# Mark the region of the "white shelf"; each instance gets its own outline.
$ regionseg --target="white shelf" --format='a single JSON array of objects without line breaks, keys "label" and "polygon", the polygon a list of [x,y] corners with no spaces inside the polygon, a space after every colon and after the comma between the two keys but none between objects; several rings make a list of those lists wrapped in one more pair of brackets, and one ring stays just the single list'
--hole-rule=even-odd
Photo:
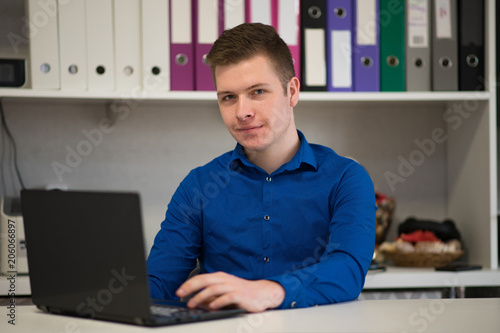
[{"label": "white shelf", "polygon": [[[0,91],[0,97],[25,98],[81,99],[113,100],[126,99],[160,101],[216,101],[216,92],[188,91],[152,92],[138,90],[131,93],[123,92],[101,91],[81,91],[49,90],[39,90],[12,88],[2,88]],[[323,92],[300,92],[300,101],[317,102],[358,102],[417,101],[460,101],[469,100],[486,101],[490,99],[490,93],[483,91],[472,91],[468,92],[372,92],[368,93],[362,92],[343,93]]]},{"label": "white shelf", "polygon": [[352,102],[371,102],[378,101],[382,102],[395,101],[425,101],[457,101],[472,100],[485,101],[490,99],[490,92],[480,91],[472,91],[470,92],[368,92],[339,93],[323,92],[300,92],[300,101],[322,101],[333,102],[337,101]]},{"label": "white shelf", "polygon": [[419,268],[397,267],[387,267],[387,270],[383,272],[369,272],[366,278],[364,289],[388,289],[411,288],[438,288],[461,287],[475,287],[500,286],[500,270],[493,270],[487,269],[458,272],[447,272],[435,271],[434,268]]}]

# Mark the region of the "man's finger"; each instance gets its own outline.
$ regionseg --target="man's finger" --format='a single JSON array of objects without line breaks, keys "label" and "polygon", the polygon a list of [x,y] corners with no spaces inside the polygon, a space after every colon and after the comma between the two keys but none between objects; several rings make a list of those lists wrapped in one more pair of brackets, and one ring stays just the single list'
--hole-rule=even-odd
[{"label": "man's finger", "polygon": [[176,295],[180,297],[185,297],[190,295],[201,290],[202,289],[214,284],[219,283],[223,277],[220,273],[210,273],[206,274],[201,274],[193,277],[185,282],[180,286],[176,292]]},{"label": "man's finger", "polygon": [[241,306],[236,298],[236,293],[226,293],[216,298],[211,301],[208,305],[211,310],[216,310],[227,306],[236,305],[237,307],[241,307]]},{"label": "man's finger", "polygon": [[188,302],[188,307],[196,307],[200,305],[200,304],[209,303],[221,295],[225,294],[231,290],[229,286],[225,284],[217,284],[206,287],[202,290],[192,297]]}]

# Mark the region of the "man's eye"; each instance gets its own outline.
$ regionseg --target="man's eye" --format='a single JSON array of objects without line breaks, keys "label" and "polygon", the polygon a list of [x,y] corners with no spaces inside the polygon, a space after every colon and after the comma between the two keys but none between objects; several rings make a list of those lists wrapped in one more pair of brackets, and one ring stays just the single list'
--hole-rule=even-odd
[{"label": "man's eye", "polygon": [[234,96],[232,95],[227,95],[223,97],[224,102],[225,101],[228,101],[234,99]]},{"label": "man's eye", "polygon": [[263,89],[258,89],[254,91],[254,94],[259,95],[265,92],[264,91]]}]

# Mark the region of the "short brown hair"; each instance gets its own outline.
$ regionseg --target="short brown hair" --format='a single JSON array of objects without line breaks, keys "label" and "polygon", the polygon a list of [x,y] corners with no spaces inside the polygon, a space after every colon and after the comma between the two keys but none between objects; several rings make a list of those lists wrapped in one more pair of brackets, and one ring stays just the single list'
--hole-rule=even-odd
[{"label": "short brown hair", "polygon": [[231,29],[225,30],[214,43],[210,51],[207,56],[207,62],[211,67],[212,75],[215,83],[215,67],[235,64],[253,57],[260,54],[267,56],[270,60],[276,72],[279,77],[286,95],[287,89],[287,85],[291,78],[295,76],[293,61],[290,51],[287,45],[281,38],[273,26],[256,23],[243,23]]}]

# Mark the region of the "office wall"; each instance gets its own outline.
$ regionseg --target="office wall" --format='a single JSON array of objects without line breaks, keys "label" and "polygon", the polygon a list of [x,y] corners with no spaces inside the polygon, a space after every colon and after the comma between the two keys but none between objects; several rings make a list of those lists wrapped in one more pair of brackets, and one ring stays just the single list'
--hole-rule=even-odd
[{"label": "office wall", "polygon": [[[213,158],[234,148],[235,142],[224,127],[215,102],[163,102],[151,101],[125,106],[113,115],[118,116],[112,128],[102,124],[109,102],[60,100],[4,99],[3,103],[6,119],[17,144],[19,165],[26,187],[62,186],[71,189],[98,190],[131,190],[140,192],[142,197],[145,236],[148,250],[165,214],[166,206],[177,186],[190,169],[208,162]],[[352,104],[313,102],[300,102],[295,112],[297,125],[304,133],[309,142],[327,145],[342,155],[353,157],[365,167],[371,176],[377,189],[397,199],[394,225],[390,237],[395,233],[395,225],[410,215],[439,219],[446,217],[446,143],[435,143],[434,150],[425,152],[415,141],[428,142],[432,137],[432,131],[437,128],[446,129],[440,106],[421,103],[408,110],[396,102],[389,107],[385,104],[369,103]],[[12,155],[3,134],[0,145],[5,151],[4,172],[7,176],[1,195],[13,195],[19,191],[12,165]],[[386,177],[387,171],[400,177],[391,187]]]}]

